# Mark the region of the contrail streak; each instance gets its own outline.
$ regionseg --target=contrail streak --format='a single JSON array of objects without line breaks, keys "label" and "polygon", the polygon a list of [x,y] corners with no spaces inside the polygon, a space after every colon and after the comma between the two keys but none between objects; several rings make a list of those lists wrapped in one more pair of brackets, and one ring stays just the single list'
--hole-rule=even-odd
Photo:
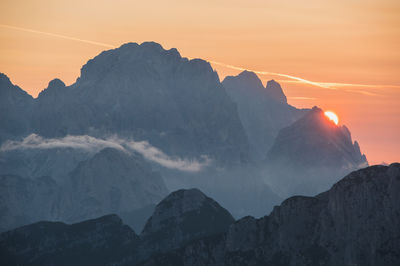
[{"label": "contrail streak", "polygon": [[[281,82],[300,83],[310,84],[311,85],[326,89],[337,90],[338,87],[352,87],[377,88],[381,87],[392,88],[400,88],[400,85],[375,85],[359,84],[343,83],[323,82],[319,82],[307,80],[299,77],[279,73],[264,71],[253,70],[244,68],[223,63],[215,61],[208,60],[210,63],[232,69],[242,71],[246,70],[251,71],[257,74],[264,75],[268,75],[284,77],[291,79],[292,80],[281,80]],[[341,91],[357,93],[370,96],[382,96],[375,93],[369,92],[362,90],[354,90],[356,89],[350,90],[342,89]]]},{"label": "contrail streak", "polygon": [[[208,60],[210,63],[232,69],[242,71],[246,70],[251,71],[257,74],[264,75],[270,75],[288,78],[291,79],[282,82],[288,82],[303,83],[326,89],[336,90],[338,86],[339,87],[363,87],[368,88],[387,87],[400,88],[400,86],[394,85],[372,85],[360,84],[340,83],[324,82],[320,82],[312,81],[291,75],[273,72],[253,70],[227,64],[211,60]],[[105,43],[82,39],[77,38],[68,36],[35,30],[27,28],[18,27],[4,24],[0,24],[0,27],[33,33],[45,35],[53,37],[85,43],[110,48],[117,48],[114,45]],[[357,92],[366,95],[374,96],[378,94],[369,92],[356,90],[344,90],[350,92]]]},{"label": "contrail streak", "polygon": [[[383,88],[400,88],[400,85],[389,85],[377,84],[373,85],[352,83],[344,83],[326,82],[318,82],[316,83],[327,85],[325,86],[334,87],[357,87],[372,88],[376,89]],[[295,80],[277,80],[278,82],[287,83],[303,83],[303,82]]]},{"label": "contrail streak", "polygon": [[63,35],[45,32],[31,29],[13,26],[2,24],[0,24],[0,27],[17,30],[22,31],[39,34],[65,39],[75,41],[91,44],[105,47],[110,48],[115,48],[115,46],[114,45],[98,42],[82,39],[77,38]]},{"label": "contrail streak", "polygon": [[321,83],[308,80],[298,77],[285,74],[278,73],[265,71],[252,70],[227,64],[215,61],[209,60],[208,60],[210,63],[223,66],[229,68],[242,71],[246,70],[251,71],[257,74],[266,75],[271,75],[289,78],[300,82],[308,84],[327,89],[334,89],[336,88],[330,87]]}]

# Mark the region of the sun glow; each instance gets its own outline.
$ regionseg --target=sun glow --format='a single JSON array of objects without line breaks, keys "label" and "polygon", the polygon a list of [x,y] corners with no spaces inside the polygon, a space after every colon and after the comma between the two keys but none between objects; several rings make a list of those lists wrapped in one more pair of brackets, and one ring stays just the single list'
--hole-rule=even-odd
[{"label": "sun glow", "polygon": [[339,120],[337,115],[333,112],[331,111],[327,111],[323,113],[325,114],[325,115],[329,120],[333,121],[337,126],[339,121]]}]

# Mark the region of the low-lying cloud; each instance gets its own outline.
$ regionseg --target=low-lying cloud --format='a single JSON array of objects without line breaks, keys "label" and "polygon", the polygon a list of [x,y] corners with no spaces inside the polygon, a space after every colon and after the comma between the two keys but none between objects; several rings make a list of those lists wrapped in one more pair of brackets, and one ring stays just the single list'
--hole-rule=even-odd
[{"label": "low-lying cloud", "polygon": [[157,148],[153,146],[146,141],[137,141],[122,139],[115,136],[104,139],[101,139],[86,135],[72,136],[68,136],[61,138],[44,138],[36,134],[32,134],[20,141],[7,141],[0,147],[0,151],[5,151],[31,149],[44,149],[67,148],[78,149],[93,153],[95,153],[105,148],[113,148],[130,154],[136,152],[142,155],[146,159],[157,163],[167,168],[190,172],[197,172],[210,163],[210,161],[206,156],[202,156],[201,160],[191,160],[180,158],[173,158]]}]

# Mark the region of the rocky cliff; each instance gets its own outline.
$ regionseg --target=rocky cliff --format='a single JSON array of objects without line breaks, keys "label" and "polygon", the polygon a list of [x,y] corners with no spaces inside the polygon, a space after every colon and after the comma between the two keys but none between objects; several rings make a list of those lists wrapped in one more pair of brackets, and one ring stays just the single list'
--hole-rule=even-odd
[{"label": "rocky cliff", "polygon": [[345,125],[337,125],[326,117],[320,108],[315,107],[300,119],[287,127],[281,129],[272,146],[268,152],[265,164],[267,168],[266,173],[267,183],[275,189],[281,196],[286,197],[293,195],[313,195],[327,189],[345,175],[352,171],[368,165],[365,155],[361,153],[359,145],[356,141],[353,142],[350,132]]},{"label": "rocky cliff", "polygon": [[[389,166],[373,166],[353,172],[338,182],[329,190],[314,197],[297,196],[289,198],[274,208],[270,215],[261,218],[245,217],[231,224],[232,219],[228,213],[216,203],[197,190],[183,190],[172,193],[160,203],[146,225],[140,237],[121,223],[117,217],[111,216],[69,226],[61,223],[43,222],[23,227],[0,234],[0,257],[10,265],[64,265],[63,259],[67,264],[82,265],[259,265],[363,265],[368,266],[399,265],[400,261],[400,195],[400,164],[396,163]],[[157,235],[158,242],[154,242],[151,250],[147,237]]]},{"label": "rocky cliff", "polygon": [[247,136],[248,136],[254,161],[260,161],[264,160],[267,152],[271,147],[280,129],[284,127],[288,126],[297,120],[305,114],[306,110],[298,109],[288,104],[286,97],[279,83],[273,80],[269,81],[265,87],[259,78],[254,72],[244,71],[236,76],[227,76],[222,83],[228,94],[237,105],[239,116],[241,120]]},{"label": "rocky cliff", "polygon": [[400,206],[399,202],[400,180],[400,164],[396,163],[389,166],[374,166],[353,172],[334,185],[330,190],[314,197],[297,196],[288,199],[274,209],[270,215],[257,219],[246,217],[231,225],[228,232],[214,238],[203,239],[192,243],[181,249],[162,255],[156,256],[143,265],[299,265],[398,265],[400,261]]}]

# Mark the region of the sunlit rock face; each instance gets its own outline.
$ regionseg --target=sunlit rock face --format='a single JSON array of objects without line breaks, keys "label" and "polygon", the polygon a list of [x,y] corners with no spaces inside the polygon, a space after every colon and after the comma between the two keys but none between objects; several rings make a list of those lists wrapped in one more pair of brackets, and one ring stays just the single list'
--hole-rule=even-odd
[{"label": "sunlit rock face", "polygon": [[190,60],[181,57],[176,49],[165,50],[157,43],[148,42],[143,44],[129,43],[115,49],[106,51],[87,62],[81,69],[81,75],[73,85],[64,88],[62,81],[55,80],[50,83],[48,88],[41,93],[36,101],[33,119],[34,131],[41,136],[50,137],[89,134],[93,135],[114,134],[132,137],[137,140],[145,140],[171,155],[191,157],[206,155],[220,163],[240,163],[248,160],[248,142],[234,104],[226,93],[220,82],[217,74],[206,61],[199,59]]},{"label": "sunlit rock face", "polygon": [[326,117],[321,109],[315,107],[305,115],[305,116],[289,126],[280,131],[272,147],[268,152],[266,162],[267,170],[266,174],[269,184],[282,192],[281,196],[300,195],[313,195],[328,188],[342,176],[354,170],[368,165],[365,155],[361,154],[359,145],[356,141],[353,143],[349,130],[344,126],[338,126]]},{"label": "sunlit rock face", "polygon": [[280,129],[289,125],[304,115],[307,110],[301,110],[289,105],[280,85],[274,80],[268,81],[265,88],[261,81],[254,72],[244,71],[236,76],[227,76],[222,83],[228,94],[237,105],[239,115],[249,140],[252,154],[255,161],[261,161],[265,159],[266,153],[271,146]]}]

